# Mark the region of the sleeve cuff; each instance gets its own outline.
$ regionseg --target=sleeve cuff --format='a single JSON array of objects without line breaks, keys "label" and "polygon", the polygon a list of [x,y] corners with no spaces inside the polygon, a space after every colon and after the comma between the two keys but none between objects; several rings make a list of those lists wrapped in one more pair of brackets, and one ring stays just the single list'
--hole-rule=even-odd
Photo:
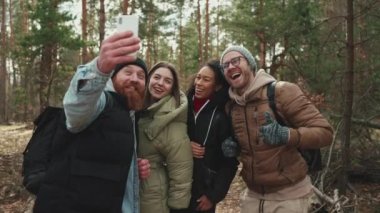
[{"label": "sleeve cuff", "polygon": [[100,71],[97,65],[98,57],[97,57],[91,61],[89,65],[91,69],[92,70],[97,74],[100,76],[105,77],[110,77],[112,73],[113,72],[109,73],[104,73]]},{"label": "sleeve cuff", "polygon": [[292,146],[297,147],[300,145],[300,141],[301,137],[299,131],[297,129],[289,128],[289,140],[288,145]]}]

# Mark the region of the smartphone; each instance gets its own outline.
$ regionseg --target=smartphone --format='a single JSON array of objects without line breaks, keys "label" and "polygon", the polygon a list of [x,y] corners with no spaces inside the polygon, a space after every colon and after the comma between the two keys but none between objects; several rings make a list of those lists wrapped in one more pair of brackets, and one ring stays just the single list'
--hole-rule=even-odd
[{"label": "smartphone", "polygon": [[131,15],[121,15],[117,17],[117,30],[118,32],[125,31],[132,31],[134,35],[134,36],[138,36],[138,31],[139,27],[138,26],[139,22],[139,18],[136,13]]}]

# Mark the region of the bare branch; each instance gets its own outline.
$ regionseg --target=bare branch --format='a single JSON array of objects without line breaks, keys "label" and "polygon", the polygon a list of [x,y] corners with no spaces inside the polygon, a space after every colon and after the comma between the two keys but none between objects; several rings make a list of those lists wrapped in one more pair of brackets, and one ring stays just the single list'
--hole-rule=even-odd
[{"label": "bare branch", "polygon": [[[351,118],[351,120],[354,124],[361,125],[367,127],[376,129],[380,129],[380,123],[375,121],[371,121],[375,118],[380,116],[380,115],[375,115],[377,116],[372,116],[370,120],[369,119],[365,119]],[[343,116],[331,113],[329,114],[331,117],[338,118],[343,118],[341,117]]]}]

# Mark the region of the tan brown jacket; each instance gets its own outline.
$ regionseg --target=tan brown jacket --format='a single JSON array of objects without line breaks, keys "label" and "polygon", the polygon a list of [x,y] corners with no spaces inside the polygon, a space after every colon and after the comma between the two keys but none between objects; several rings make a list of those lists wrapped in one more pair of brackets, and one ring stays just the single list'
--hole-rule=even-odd
[{"label": "tan brown jacket", "polygon": [[[331,144],[333,136],[333,129],[326,119],[322,116],[318,109],[307,99],[297,85],[287,82],[278,82],[276,86],[276,92],[275,100],[278,113],[292,128],[290,128],[290,137],[287,145],[275,146],[265,144],[259,134],[259,127],[265,123],[264,112],[269,111],[274,119],[275,117],[268,104],[267,91],[267,85],[262,85],[253,92],[245,96],[245,105],[241,105],[234,103],[229,105],[235,136],[241,147],[240,159],[243,165],[241,174],[245,182],[250,189],[259,193],[267,193],[274,192],[297,183],[305,178],[307,173],[307,165],[296,148],[319,148]],[[261,80],[255,79],[256,84]],[[255,77],[260,78],[260,74]]]}]

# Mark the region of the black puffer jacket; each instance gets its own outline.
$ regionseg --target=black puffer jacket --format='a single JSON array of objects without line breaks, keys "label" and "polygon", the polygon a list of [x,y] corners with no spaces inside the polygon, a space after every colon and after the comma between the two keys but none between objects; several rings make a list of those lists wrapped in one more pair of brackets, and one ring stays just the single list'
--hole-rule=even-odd
[{"label": "black puffer jacket", "polygon": [[114,98],[111,106],[107,106],[94,122],[81,132],[76,134],[70,134],[66,131],[61,131],[53,142],[55,146],[66,144],[66,150],[62,148],[53,147],[54,156],[46,175],[46,178],[38,193],[34,208],[34,213],[49,213],[53,212],[57,213],[80,212],[103,213],[121,213],[122,205],[126,182],[133,155],[134,145],[133,123],[123,98],[115,93],[112,94]]},{"label": "black puffer jacket", "polygon": [[196,142],[205,146],[205,155],[203,159],[194,158],[194,168],[193,175],[192,196],[190,206],[191,210],[195,209],[197,205],[196,200],[202,195],[206,195],[215,205],[225,197],[236,172],[238,163],[237,159],[224,157],[221,147],[222,141],[231,135],[231,131],[230,120],[224,112],[224,106],[228,98],[226,91],[217,91],[212,98],[203,109],[201,109],[197,117],[195,119],[193,99],[194,90],[190,90],[188,94],[189,105],[188,116],[188,133],[191,141]]}]

